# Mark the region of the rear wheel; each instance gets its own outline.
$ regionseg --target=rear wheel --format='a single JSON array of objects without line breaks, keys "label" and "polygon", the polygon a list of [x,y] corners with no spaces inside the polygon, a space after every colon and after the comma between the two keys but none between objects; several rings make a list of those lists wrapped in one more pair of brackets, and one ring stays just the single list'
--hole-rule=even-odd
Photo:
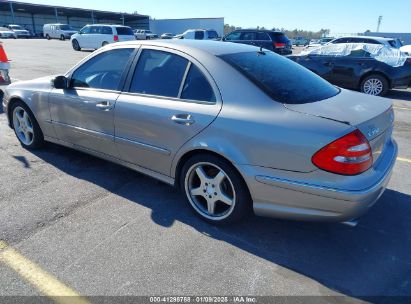
[{"label": "rear wheel", "polygon": [[360,86],[360,89],[363,93],[376,96],[382,96],[386,94],[389,88],[389,85],[387,80],[384,76],[376,74],[372,74],[364,78]]},{"label": "rear wheel", "polygon": [[52,38],[47,34],[46,35],[46,39],[49,40]]},{"label": "rear wheel", "polygon": [[81,48],[77,40],[73,39],[75,40],[72,40],[72,46],[75,51],[80,51],[81,49]]},{"label": "rear wheel", "polygon": [[60,39],[63,41],[65,41],[65,36],[63,35],[61,35]]},{"label": "rear wheel", "polygon": [[109,44],[107,41],[105,41],[102,43],[102,47],[103,47]]},{"label": "rear wheel", "polygon": [[18,101],[12,105],[11,111],[12,115],[12,122],[15,133],[22,146],[28,149],[36,149],[41,147],[44,143],[44,137],[42,132],[34,116],[27,106],[23,102]]},{"label": "rear wheel", "polygon": [[188,160],[183,167],[180,179],[180,185],[194,211],[204,220],[218,224],[223,224],[235,222],[241,219],[249,213],[250,213],[252,204],[248,188],[240,174],[232,166],[228,161],[213,155],[201,154],[203,155],[197,155]]}]

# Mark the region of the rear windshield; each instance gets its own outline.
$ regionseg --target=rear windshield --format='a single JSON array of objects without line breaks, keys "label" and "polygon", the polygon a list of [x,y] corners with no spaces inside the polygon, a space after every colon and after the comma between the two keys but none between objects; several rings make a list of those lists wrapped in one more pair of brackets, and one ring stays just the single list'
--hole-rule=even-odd
[{"label": "rear windshield", "polygon": [[298,64],[287,58],[277,55],[272,52],[265,52],[265,56],[258,52],[248,52],[244,53],[237,53],[218,56],[236,69],[259,87],[274,100],[286,104],[301,104],[310,103],[336,96],[340,91],[329,83],[320,77]]},{"label": "rear windshield", "polygon": [[117,33],[119,35],[128,35],[133,36],[134,34],[131,28],[127,27],[116,27]]},{"label": "rear windshield", "polygon": [[269,34],[271,38],[274,42],[283,43],[287,43],[289,41],[287,37],[282,33],[280,33],[270,32]]},{"label": "rear windshield", "polygon": [[208,35],[208,39],[214,39],[218,38],[218,33],[215,31],[207,31]]}]

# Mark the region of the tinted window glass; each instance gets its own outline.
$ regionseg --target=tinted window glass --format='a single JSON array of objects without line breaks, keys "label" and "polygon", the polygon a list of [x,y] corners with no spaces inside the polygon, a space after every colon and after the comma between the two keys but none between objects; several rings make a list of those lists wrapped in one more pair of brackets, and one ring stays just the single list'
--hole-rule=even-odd
[{"label": "tinted window glass", "polygon": [[215,102],[216,98],[213,91],[211,86],[206,78],[203,74],[195,65],[191,65],[190,70],[187,76],[182,92],[181,99],[185,99],[203,101]]},{"label": "tinted window glass", "polygon": [[109,35],[113,34],[112,28],[108,26],[103,26],[101,29],[101,33],[104,34],[109,34]]},{"label": "tinted window glass", "polygon": [[274,42],[283,43],[287,43],[289,41],[287,37],[282,33],[275,32],[271,32],[270,35],[272,39]]},{"label": "tinted window glass", "polygon": [[80,87],[113,90],[118,90],[118,85],[119,87],[121,77],[134,50],[135,49],[117,49],[115,50],[107,51],[92,58],[78,68],[73,74],[71,80],[71,87]]},{"label": "tinted window glass", "polygon": [[90,34],[100,34],[101,32],[101,27],[99,26],[93,26],[91,27],[90,28]]},{"label": "tinted window glass", "polygon": [[178,97],[180,86],[187,67],[188,61],[182,57],[167,52],[152,50],[144,50],[141,55],[136,68],[131,85],[130,92],[171,97]]},{"label": "tinted window glass", "polygon": [[257,40],[264,41],[266,41],[270,40],[270,39],[267,33],[263,32],[258,32],[257,35]]},{"label": "tinted window glass", "polygon": [[203,40],[204,38],[204,31],[196,31],[195,34],[195,39],[198,40]]},{"label": "tinted window glass", "polygon": [[240,40],[241,32],[234,32],[230,34],[225,37],[225,40],[228,41],[236,40]]},{"label": "tinted window glass", "polygon": [[245,53],[239,53],[220,56],[220,57],[235,68],[249,79],[275,100],[287,104],[298,104],[309,103],[329,98],[339,93],[339,90],[323,79],[291,60],[269,52],[262,55],[256,52],[249,52]]},{"label": "tinted window glass", "polygon": [[81,34],[89,34],[90,32],[90,28],[92,27],[88,26],[85,26],[87,27],[83,27],[80,31]]},{"label": "tinted window glass", "polygon": [[117,34],[121,36],[125,35],[129,35],[133,36],[134,35],[132,29],[128,27],[116,27],[117,33]]},{"label": "tinted window glass", "polygon": [[218,33],[215,31],[207,31],[208,39],[214,39],[218,38]]},{"label": "tinted window glass", "polygon": [[256,40],[256,33],[254,32],[243,32],[242,37],[241,35],[241,40],[245,40],[248,41],[252,40]]},{"label": "tinted window glass", "polygon": [[350,40],[349,38],[340,38],[342,39],[338,39],[333,42],[333,44],[347,43],[351,41]]}]

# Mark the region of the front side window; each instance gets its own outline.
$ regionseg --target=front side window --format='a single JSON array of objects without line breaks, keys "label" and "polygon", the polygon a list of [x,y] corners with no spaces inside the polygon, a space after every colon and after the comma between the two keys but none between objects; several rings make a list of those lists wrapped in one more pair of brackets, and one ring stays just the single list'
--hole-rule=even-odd
[{"label": "front side window", "polygon": [[153,50],[144,50],[141,55],[134,73],[130,90],[130,92],[144,94],[178,98],[180,87],[188,64],[188,60],[180,56],[168,52]]},{"label": "front side window", "polygon": [[90,29],[90,34],[100,34],[101,32],[101,27],[99,26],[92,26]]},{"label": "front side window", "polygon": [[240,40],[241,32],[234,32],[230,34],[225,37],[225,41],[233,41]]},{"label": "front side window", "polygon": [[212,88],[210,84],[204,75],[199,69],[199,68],[192,64],[184,84],[181,96],[181,99],[201,101],[211,102],[215,102],[216,98]]},{"label": "front side window", "polygon": [[286,104],[299,104],[310,103],[329,98],[338,94],[340,91],[325,80],[298,64],[289,59],[282,57],[271,52],[267,52],[263,54],[256,52],[240,53],[229,54],[218,56],[221,58],[250,80],[274,100]]},{"label": "front side window", "polygon": [[130,48],[118,49],[108,51],[95,56],[79,67],[72,75],[70,83],[70,86],[76,88],[89,88],[109,90],[119,90],[119,86],[121,77],[129,62],[134,49]]},{"label": "front side window", "polygon": [[82,34],[89,34],[90,32],[91,27],[90,26],[86,26],[82,28],[79,33]]}]

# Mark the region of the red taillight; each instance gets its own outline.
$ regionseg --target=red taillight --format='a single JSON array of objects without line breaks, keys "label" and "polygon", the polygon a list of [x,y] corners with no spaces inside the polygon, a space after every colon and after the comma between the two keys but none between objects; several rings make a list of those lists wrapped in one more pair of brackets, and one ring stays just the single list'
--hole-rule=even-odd
[{"label": "red taillight", "polygon": [[286,44],[284,43],[278,43],[274,42],[274,46],[277,48],[285,48],[286,46]]},{"label": "red taillight", "polygon": [[362,133],[358,129],[329,144],[320,150],[311,158],[314,165],[323,170],[343,175],[357,175],[368,170],[368,169],[372,167],[373,161],[371,148],[368,141]]},{"label": "red taillight", "polygon": [[410,62],[411,64],[411,57],[409,57],[408,59],[407,57],[407,62]]},{"label": "red taillight", "polygon": [[119,39],[118,35],[114,35],[114,41],[117,42],[119,41]]}]

